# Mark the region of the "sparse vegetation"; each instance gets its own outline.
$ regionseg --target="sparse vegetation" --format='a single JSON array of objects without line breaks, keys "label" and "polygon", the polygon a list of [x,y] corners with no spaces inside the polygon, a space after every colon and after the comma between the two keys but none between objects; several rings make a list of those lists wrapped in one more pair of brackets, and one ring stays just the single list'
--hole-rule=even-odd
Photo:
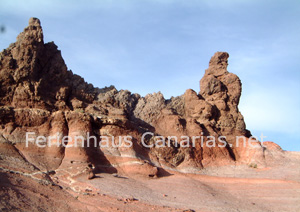
[{"label": "sparse vegetation", "polygon": [[257,164],[255,163],[250,163],[249,166],[251,168],[257,168]]},{"label": "sparse vegetation", "polygon": [[84,110],[81,108],[77,108],[73,111],[80,113],[84,113]]}]

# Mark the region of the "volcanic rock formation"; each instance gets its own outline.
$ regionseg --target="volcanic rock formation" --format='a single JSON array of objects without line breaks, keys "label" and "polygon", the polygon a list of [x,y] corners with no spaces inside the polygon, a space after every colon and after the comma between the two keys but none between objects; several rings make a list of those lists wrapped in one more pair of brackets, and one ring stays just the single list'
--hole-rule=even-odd
[{"label": "volcanic rock formation", "polygon": [[[148,94],[144,97],[125,90],[118,90],[113,86],[98,89],[85,82],[80,76],[68,71],[60,52],[54,42],[44,43],[43,38],[43,32],[38,18],[31,18],[28,27],[17,37],[17,41],[1,52],[0,57],[0,113],[1,157],[12,158],[21,161],[25,168],[32,171],[39,170],[49,173],[54,171],[58,174],[64,175],[67,169],[69,173],[78,174],[83,173],[89,165],[94,167],[94,172],[102,171],[144,175],[153,177],[158,175],[162,169],[171,169],[186,172],[194,172],[206,167],[255,162],[263,166],[265,162],[264,154],[266,150],[258,141],[254,141],[254,146],[237,145],[236,136],[241,136],[241,144],[251,136],[250,132],[246,130],[243,117],[238,108],[239,101],[241,94],[241,80],[235,75],[227,71],[229,53],[223,52],[218,52],[210,59],[209,66],[200,82],[200,93],[189,89],[181,96],[165,100],[161,93]],[[182,135],[191,142],[193,136],[204,136],[203,145],[197,139],[194,147],[188,147],[181,143],[177,145],[175,138],[170,139],[170,146],[158,148],[154,135],[145,136],[145,143],[152,147],[147,147],[141,142],[144,132],[150,132],[157,136],[175,136],[179,139]],[[88,141],[87,133],[100,141],[103,136],[109,136],[108,146],[102,148],[97,141],[84,146],[66,148],[63,142],[73,143],[75,136],[84,136],[84,143]],[[41,148],[31,142],[26,146],[26,132],[33,132],[37,136],[54,136],[59,134],[59,139],[50,140],[54,145]],[[125,136],[132,136],[133,147],[113,146],[112,139],[118,140],[119,136]],[[209,147],[207,136],[226,136],[221,143],[216,138],[216,147]],[[1,160],[2,169],[8,168],[9,164]],[[68,141],[61,141],[62,136],[70,136]],[[123,137],[119,142],[126,143]]]}]

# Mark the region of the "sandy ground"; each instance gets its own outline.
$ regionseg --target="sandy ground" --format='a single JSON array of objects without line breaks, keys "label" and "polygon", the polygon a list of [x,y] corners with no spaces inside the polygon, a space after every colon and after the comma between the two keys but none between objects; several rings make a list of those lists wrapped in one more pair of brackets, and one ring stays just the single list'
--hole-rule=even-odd
[{"label": "sandy ground", "polygon": [[[189,209],[197,211],[217,211],[215,212],[242,211],[248,212],[255,211],[300,211],[300,166],[299,153],[290,153],[290,161],[282,161],[273,167],[259,168],[255,169],[244,166],[213,168],[206,170],[202,170],[207,174],[185,174],[171,171],[169,176],[154,179],[118,177],[117,178],[109,174],[100,174],[99,177],[90,181],[86,181],[84,177],[79,177],[77,180],[83,183],[88,183],[90,187],[96,188],[98,192],[121,200],[132,198],[137,199],[139,203],[142,203],[164,207],[164,209],[168,209],[181,211]],[[119,209],[126,211],[126,204]],[[134,211],[145,211],[137,209]]]},{"label": "sandy ground", "polygon": [[300,183],[294,181],[263,179],[228,178],[186,174],[180,174],[178,173],[170,176],[157,179],[136,179],[116,178],[107,174],[101,174],[102,178],[97,178],[89,182],[95,188],[99,189],[101,194],[106,194],[113,197],[121,199],[133,198],[137,199],[141,202],[149,204],[180,209],[192,209],[196,211],[300,211]]},{"label": "sandy ground", "polygon": [[[111,174],[101,173],[91,180],[87,180],[86,176],[79,176],[72,178],[73,184],[69,187],[63,183],[56,185],[45,185],[31,178],[14,173],[0,172],[0,211],[83,211],[97,212],[106,211],[138,211],[142,212],[153,211],[179,211],[222,212],[278,212],[290,211],[295,212],[300,211],[300,153],[291,153],[290,160],[282,161],[275,166],[262,168],[251,168],[246,166],[220,167],[203,170],[201,174],[185,174],[172,171],[159,178],[144,178],[136,176],[116,176]],[[73,188],[79,186],[82,192],[78,193]]]}]

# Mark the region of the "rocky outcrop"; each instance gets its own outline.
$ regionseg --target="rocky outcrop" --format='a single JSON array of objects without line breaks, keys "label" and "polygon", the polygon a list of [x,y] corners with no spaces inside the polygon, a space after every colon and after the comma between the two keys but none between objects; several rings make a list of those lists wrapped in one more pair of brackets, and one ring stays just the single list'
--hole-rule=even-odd
[{"label": "rocky outcrop", "polygon": [[200,94],[209,104],[213,105],[215,109],[214,114],[216,115],[212,118],[216,121],[215,126],[223,131],[227,133],[236,131],[241,134],[249,134],[249,132],[246,132],[245,125],[242,114],[239,112],[238,107],[242,89],[240,79],[234,74],[228,72],[227,69],[229,54],[225,52],[217,52],[211,59],[209,63],[209,68],[205,72],[204,76],[200,82]]},{"label": "rocky outcrop", "polygon": [[[181,96],[166,100],[161,93],[153,93],[143,97],[125,90],[118,91],[114,86],[99,89],[85,82],[83,78],[68,71],[60,52],[54,42],[44,43],[42,30],[39,19],[31,18],[29,24],[17,38],[16,42],[0,53],[0,133],[5,141],[5,145],[14,148],[22,154],[23,159],[37,169],[49,172],[55,170],[63,176],[66,169],[69,173],[78,174],[83,173],[92,164],[94,168],[93,173],[98,171],[117,172],[125,174],[134,174],[152,177],[158,175],[161,168],[178,170],[184,172],[194,172],[206,167],[245,163],[255,160],[263,161],[264,149],[258,141],[254,153],[249,155],[249,147],[242,148],[237,145],[235,137],[240,136],[248,139],[251,135],[246,128],[242,115],[237,108],[241,94],[241,82],[237,76],[227,71],[229,53],[223,52],[218,52],[210,59],[209,66],[200,82],[200,93],[189,89]],[[33,144],[26,145],[26,132],[33,132],[36,139],[39,135],[56,137],[50,142],[58,145],[51,145],[41,148]],[[75,136],[82,136],[82,146],[64,147],[68,145],[75,145]],[[223,140],[216,140],[214,148],[208,136],[225,136]],[[131,136],[132,146],[127,148],[125,136]],[[90,143],[88,137],[95,138],[94,142]],[[160,146],[165,141],[169,146]],[[68,136],[68,140],[62,140],[63,136]],[[109,143],[104,147],[100,144],[106,142]],[[104,135],[110,138],[105,142]],[[116,147],[116,141],[122,145]],[[176,138],[185,138],[180,141]],[[147,132],[147,136],[142,136]]]}]

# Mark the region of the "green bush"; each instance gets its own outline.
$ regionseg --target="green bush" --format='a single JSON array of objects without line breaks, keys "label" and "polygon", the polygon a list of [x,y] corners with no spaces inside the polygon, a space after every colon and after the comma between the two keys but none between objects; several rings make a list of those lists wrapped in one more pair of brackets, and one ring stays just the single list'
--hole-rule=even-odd
[{"label": "green bush", "polygon": [[248,165],[250,166],[248,167],[253,168],[257,168],[257,164],[256,163],[252,163]]}]

